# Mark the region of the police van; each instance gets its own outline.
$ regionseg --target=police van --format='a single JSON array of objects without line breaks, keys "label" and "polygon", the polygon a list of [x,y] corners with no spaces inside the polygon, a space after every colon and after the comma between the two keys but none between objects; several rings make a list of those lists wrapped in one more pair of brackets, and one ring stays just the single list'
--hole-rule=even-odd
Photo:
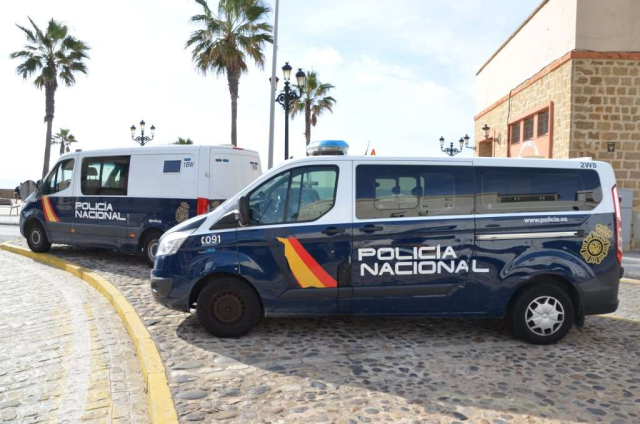
[{"label": "police van", "polygon": [[20,215],[20,229],[31,250],[38,252],[48,252],[52,243],[92,246],[142,252],[145,259],[152,265],[160,237],[168,229],[195,216],[208,212],[261,175],[259,153],[230,146],[184,146],[168,145],[161,146],[73,152],[62,156],[44,180],[38,182],[38,191],[26,200]]},{"label": "police van", "polygon": [[218,337],[238,337],[248,332],[264,316],[318,315],[472,317],[507,317],[517,336],[537,345],[556,342],[566,335],[574,324],[583,325],[585,315],[612,313],[617,309],[622,253],[619,199],[613,170],[607,163],[585,160],[502,159],[490,158],[456,159],[430,159],[339,156],[321,156],[289,161],[264,175],[211,213],[180,224],[162,237],[150,281],[154,299],[172,309],[187,311],[194,307],[204,328]]}]

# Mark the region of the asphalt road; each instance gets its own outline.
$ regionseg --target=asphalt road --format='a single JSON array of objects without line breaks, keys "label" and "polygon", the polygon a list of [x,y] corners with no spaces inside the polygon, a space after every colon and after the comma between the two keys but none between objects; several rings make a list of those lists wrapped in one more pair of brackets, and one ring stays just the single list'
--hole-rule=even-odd
[{"label": "asphalt road", "polygon": [[636,279],[640,279],[640,252],[634,251],[636,252],[625,252],[623,256],[623,266],[625,270],[624,277],[629,278]]},{"label": "asphalt road", "polygon": [[0,225],[0,243],[3,242],[21,237],[19,228],[18,226],[8,225]]}]

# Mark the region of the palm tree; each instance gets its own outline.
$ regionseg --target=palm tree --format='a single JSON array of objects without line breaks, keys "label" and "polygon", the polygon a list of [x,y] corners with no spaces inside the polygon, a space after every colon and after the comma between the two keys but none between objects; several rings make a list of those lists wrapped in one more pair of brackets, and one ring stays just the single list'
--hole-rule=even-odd
[{"label": "palm tree", "polygon": [[52,139],[52,125],[55,108],[55,93],[58,87],[59,78],[67,87],[75,84],[75,74],[79,72],[85,74],[87,70],[84,60],[89,58],[87,52],[90,48],[87,44],[69,35],[67,26],[52,19],[48,23],[47,31],[43,33],[29,17],[33,30],[16,24],[24,33],[27,39],[27,43],[22,50],[10,54],[10,58],[23,60],[17,67],[15,71],[25,79],[37,73],[34,83],[38,89],[45,88],[46,110],[44,120],[47,124],[47,128],[43,172],[43,179],[49,171],[50,148]]},{"label": "palm tree", "polygon": [[189,138],[186,139],[179,137],[177,141],[172,144],[179,145],[192,145],[193,143],[193,141]]},{"label": "palm tree", "polygon": [[305,85],[302,87],[297,86],[300,95],[300,99],[296,101],[292,107],[291,114],[292,119],[299,113],[305,112],[305,130],[306,144],[309,145],[311,138],[311,126],[317,126],[318,118],[326,111],[333,113],[333,107],[337,101],[332,97],[327,95],[330,90],[336,88],[332,85],[327,83],[322,83],[318,78],[318,73],[312,70],[308,72],[306,79]]},{"label": "palm tree", "polygon": [[66,152],[69,152],[71,143],[77,142],[75,135],[71,134],[69,129],[63,129],[61,128],[59,132],[53,136],[52,144],[60,144],[60,155],[62,155]]},{"label": "palm tree", "polygon": [[226,74],[231,98],[231,140],[233,145],[237,147],[237,104],[240,75],[248,71],[247,56],[262,70],[265,61],[263,49],[266,42],[272,43],[272,26],[264,21],[271,9],[260,0],[220,0],[216,14],[209,8],[206,0],[196,0],[203,8],[204,13],[192,16],[191,22],[199,24],[205,27],[193,32],[186,44],[185,48],[193,47],[192,57],[197,69],[204,73],[213,72],[217,75]]}]

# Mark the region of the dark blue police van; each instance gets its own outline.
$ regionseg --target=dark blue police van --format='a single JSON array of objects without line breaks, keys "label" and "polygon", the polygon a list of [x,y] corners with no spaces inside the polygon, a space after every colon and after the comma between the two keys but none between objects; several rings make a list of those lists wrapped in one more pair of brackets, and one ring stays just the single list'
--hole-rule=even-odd
[{"label": "dark blue police van", "polygon": [[586,315],[611,313],[617,309],[622,253],[619,199],[614,174],[608,163],[585,160],[502,159],[432,159],[331,156],[292,160],[267,173],[211,213],[180,224],[162,237],[150,280],[154,299],[170,308],[186,312],[195,307],[201,324],[214,336],[237,337],[246,334],[264,316],[321,315],[467,317],[507,317],[517,336],[536,344],[554,343],[564,337],[574,324],[582,326]]}]

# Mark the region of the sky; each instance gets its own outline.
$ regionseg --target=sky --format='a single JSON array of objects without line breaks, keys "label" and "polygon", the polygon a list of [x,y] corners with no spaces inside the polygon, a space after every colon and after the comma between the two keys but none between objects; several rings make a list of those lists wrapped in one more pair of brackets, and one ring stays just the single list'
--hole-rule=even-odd
[{"label": "sky", "polygon": [[[318,2],[281,0],[277,66],[282,88],[281,68],[287,60],[295,68],[318,71],[320,79],[337,87],[330,93],[338,100],[333,114],[323,115],[312,131],[312,140],[341,139],[350,143],[350,154],[364,154],[368,144],[381,156],[441,156],[438,138],[454,141],[467,134],[473,137],[475,107],[474,88],[476,71],[536,7],[541,0],[394,0],[323,0]],[[0,157],[0,188],[10,188],[27,179],[38,180],[41,175],[46,133],[44,92],[14,72],[19,60],[10,60],[9,53],[22,49],[26,39],[15,23],[28,27],[28,15],[43,29],[51,17],[68,25],[70,34],[88,43],[91,48],[87,76],[79,75],[75,86],[57,90],[53,129],[69,128],[79,141],[75,147],[85,150],[134,146],[129,128],[143,119],[157,128],[152,145],[171,144],[179,137],[190,138],[197,144],[230,144],[230,98],[226,78],[197,73],[184,44],[195,27],[188,19],[202,10],[194,0],[113,0],[106,2],[79,0],[23,0],[0,3],[0,118],[4,135]],[[252,65],[240,81],[238,129],[238,146],[259,151],[264,170],[267,166],[272,45],[266,45],[264,70]],[[305,155],[304,121],[300,115],[290,123],[290,154],[297,158]],[[276,108],[274,164],[284,160],[284,111]],[[58,159],[58,147],[53,145],[50,165]],[[470,149],[460,156],[473,156]],[[274,8],[276,0],[266,1]],[[218,3],[208,0],[213,9]]]}]

